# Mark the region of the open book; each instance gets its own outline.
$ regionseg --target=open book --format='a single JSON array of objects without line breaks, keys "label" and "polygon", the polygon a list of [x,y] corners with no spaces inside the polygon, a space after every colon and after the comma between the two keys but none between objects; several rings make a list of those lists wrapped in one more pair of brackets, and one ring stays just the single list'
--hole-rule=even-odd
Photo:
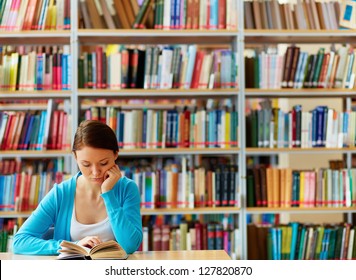
[{"label": "open book", "polygon": [[60,245],[63,248],[58,251],[60,254],[57,259],[89,259],[87,260],[94,259],[127,259],[128,256],[124,249],[114,240],[110,240],[105,242],[104,242],[97,245],[92,248],[88,248],[71,242],[66,241],[62,241]]}]

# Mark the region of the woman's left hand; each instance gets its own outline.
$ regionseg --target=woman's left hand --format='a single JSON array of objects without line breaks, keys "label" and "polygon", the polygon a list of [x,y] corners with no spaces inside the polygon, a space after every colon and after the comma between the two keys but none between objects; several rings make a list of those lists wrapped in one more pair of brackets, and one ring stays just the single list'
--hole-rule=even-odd
[{"label": "woman's left hand", "polygon": [[109,191],[113,188],[116,183],[121,177],[121,172],[118,166],[116,165],[115,165],[109,169],[105,172],[104,177],[105,178],[101,186],[101,192],[104,193]]}]

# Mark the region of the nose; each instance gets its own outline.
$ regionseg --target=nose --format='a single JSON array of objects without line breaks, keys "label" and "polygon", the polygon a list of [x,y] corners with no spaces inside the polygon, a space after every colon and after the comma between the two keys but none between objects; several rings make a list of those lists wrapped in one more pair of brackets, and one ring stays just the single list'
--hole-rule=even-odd
[{"label": "nose", "polygon": [[100,175],[101,171],[100,167],[98,166],[93,165],[92,172],[92,174],[96,177],[98,177]]}]

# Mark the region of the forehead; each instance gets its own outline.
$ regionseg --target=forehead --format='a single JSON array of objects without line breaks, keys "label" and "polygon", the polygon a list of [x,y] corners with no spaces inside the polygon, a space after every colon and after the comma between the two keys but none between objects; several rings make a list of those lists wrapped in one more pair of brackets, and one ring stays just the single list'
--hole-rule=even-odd
[{"label": "forehead", "polygon": [[85,146],[78,150],[76,152],[76,156],[78,160],[91,161],[99,161],[101,160],[114,158],[114,153],[112,150],[106,149],[93,148],[91,147]]}]

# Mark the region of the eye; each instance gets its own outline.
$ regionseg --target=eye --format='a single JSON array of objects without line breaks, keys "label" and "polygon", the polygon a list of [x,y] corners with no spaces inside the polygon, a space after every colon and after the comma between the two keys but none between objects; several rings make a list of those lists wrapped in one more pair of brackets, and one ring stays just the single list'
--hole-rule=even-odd
[{"label": "eye", "polygon": [[89,164],[83,164],[85,163],[81,164],[85,167],[89,167],[91,165]]},{"label": "eye", "polygon": [[99,165],[104,166],[108,164],[108,162],[104,162]]}]

